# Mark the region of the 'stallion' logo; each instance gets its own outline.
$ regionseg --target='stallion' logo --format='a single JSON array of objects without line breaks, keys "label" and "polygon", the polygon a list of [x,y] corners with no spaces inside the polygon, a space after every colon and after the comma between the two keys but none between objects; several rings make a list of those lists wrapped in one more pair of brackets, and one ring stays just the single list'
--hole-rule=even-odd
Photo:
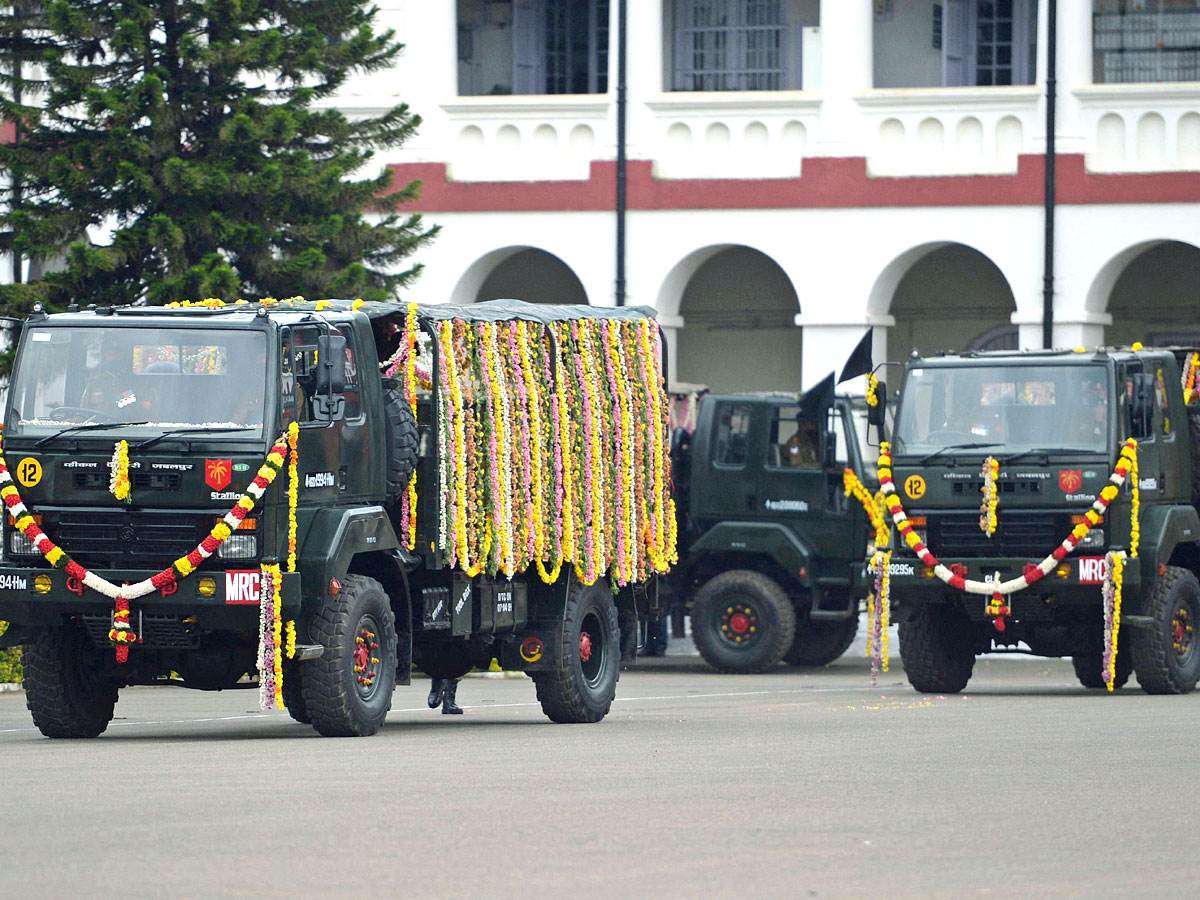
[{"label": "'stallion' logo", "polygon": [[231,459],[205,459],[205,481],[214,491],[221,491],[231,483]]},{"label": "'stallion' logo", "polygon": [[1073,493],[1079,490],[1082,484],[1082,469],[1060,469],[1058,477],[1058,486],[1066,493]]}]

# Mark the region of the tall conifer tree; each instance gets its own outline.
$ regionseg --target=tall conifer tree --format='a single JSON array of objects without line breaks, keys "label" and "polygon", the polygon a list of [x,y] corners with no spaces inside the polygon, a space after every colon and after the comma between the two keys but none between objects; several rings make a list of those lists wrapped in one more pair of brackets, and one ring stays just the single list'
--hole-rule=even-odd
[{"label": "tall conifer tree", "polygon": [[392,31],[374,33],[375,8],[360,0],[29,0],[9,6],[0,23],[0,116],[19,125],[19,140],[0,145],[0,172],[8,176],[0,219],[20,256],[42,263],[49,272],[33,284],[9,286],[0,293],[16,309],[36,298],[102,304],[185,299],[277,296],[393,298],[421,269],[404,261],[437,231],[399,208],[416,194],[416,183],[393,190],[391,171],[372,164],[374,150],[397,147],[413,134],[420,120],[402,103],[375,117],[347,119],[330,101],[351,75],[386,71],[401,49]]}]

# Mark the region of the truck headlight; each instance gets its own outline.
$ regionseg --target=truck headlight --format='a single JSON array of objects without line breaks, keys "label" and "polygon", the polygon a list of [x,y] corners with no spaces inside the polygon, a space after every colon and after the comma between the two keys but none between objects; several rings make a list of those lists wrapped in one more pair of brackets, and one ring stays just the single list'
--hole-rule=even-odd
[{"label": "truck headlight", "polygon": [[22,532],[14,528],[9,531],[9,543],[8,550],[11,555],[26,556],[36,556],[40,554],[35,547],[31,539]]},{"label": "truck headlight", "polygon": [[243,559],[252,558],[257,555],[257,543],[256,536],[252,534],[239,534],[235,533],[225,540],[218,549],[217,554],[219,558],[228,559]]},{"label": "truck headlight", "polygon": [[1102,549],[1107,545],[1103,528],[1092,528],[1087,533],[1078,543],[1076,548],[1083,549]]}]

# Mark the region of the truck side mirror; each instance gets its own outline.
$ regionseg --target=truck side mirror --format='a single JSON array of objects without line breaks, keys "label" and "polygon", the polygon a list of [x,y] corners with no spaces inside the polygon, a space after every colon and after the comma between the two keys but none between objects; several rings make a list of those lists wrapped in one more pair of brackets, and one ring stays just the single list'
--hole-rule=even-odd
[{"label": "truck side mirror", "polygon": [[823,435],[822,452],[822,464],[824,468],[833,468],[836,464],[837,437],[834,432],[828,431]]},{"label": "truck side mirror", "polygon": [[347,341],[345,337],[339,334],[324,334],[317,337],[317,362],[315,374],[314,393],[318,395],[341,394],[345,387],[345,365]]},{"label": "truck side mirror", "polygon": [[887,400],[887,389],[886,382],[880,379],[877,383],[875,395],[877,401],[876,406],[867,406],[867,421],[869,425],[873,426],[882,432],[885,420],[885,415]]},{"label": "truck side mirror", "polygon": [[312,415],[315,420],[331,422],[342,420],[345,414],[345,400],[343,393],[345,386],[345,366],[347,342],[345,336],[338,334],[324,334],[317,337],[317,360],[313,378]]},{"label": "truck side mirror", "polygon": [[1153,426],[1154,391],[1154,376],[1148,373],[1134,373],[1132,377],[1132,398],[1130,410],[1130,436],[1138,440],[1145,439],[1151,435]]}]

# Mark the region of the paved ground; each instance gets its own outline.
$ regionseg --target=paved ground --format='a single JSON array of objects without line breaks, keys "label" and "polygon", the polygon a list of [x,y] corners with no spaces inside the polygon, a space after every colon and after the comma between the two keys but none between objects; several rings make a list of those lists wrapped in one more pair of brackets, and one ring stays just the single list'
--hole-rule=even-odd
[{"label": "paved ground", "polygon": [[816,673],[783,669],[761,676],[718,676],[694,658],[674,655],[622,675],[618,701],[606,721],[592,726],[555,726],[543,718],[526,678],[465,679],[459,693],[468,715],[445,718],[422,707],[426,681],[399,690],[383,733],[361,740],[324,739],[280,713],[256,713],[254,690],[204,694],[169,688],[125,690],[108,733],[92,742],[48,741],[31,728],[21,693],[0,694],[0,753],[5,773],[0,831],[0,897],[580,897],[878,898],[913,897],[1179,898],[1196,896],[1194,841],[1200,696],[1156,698],[1130,688],[1110,696],[1077,688],[1068,662],[981,659],[967,695],[918,696],[895,670],[871,688],[865,660],[854,656]]}]

